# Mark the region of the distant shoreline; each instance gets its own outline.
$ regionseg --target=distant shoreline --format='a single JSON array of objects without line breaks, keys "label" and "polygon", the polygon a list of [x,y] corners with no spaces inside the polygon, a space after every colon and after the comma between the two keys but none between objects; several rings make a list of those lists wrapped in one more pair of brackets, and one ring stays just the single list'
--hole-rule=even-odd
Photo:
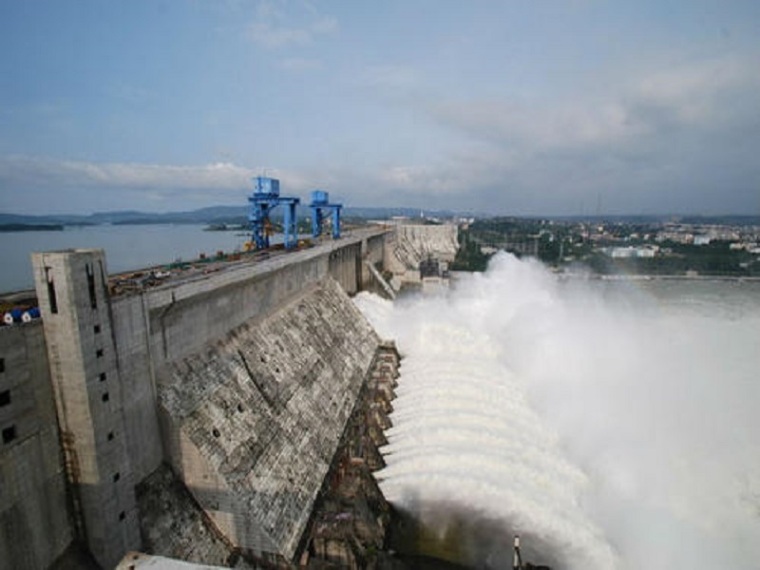
[{"label": "distant shoreline", "polygon": [[61,224],[34,224],[12,223],[10,224],[0,224],[0,232],[11,232],[34,231],[63,231],[65,225]]},{"label": "distant shoreline", "polygon": [[696,275],[674,274],[669,275],[655,274],[608,274],[560,272],[555,274],[561,278],[567,278],[593,280],[614,281],[638,281],[671,280],[694,281],[739,281],[760,282],[760,277],[754,276],[728,275]]}]

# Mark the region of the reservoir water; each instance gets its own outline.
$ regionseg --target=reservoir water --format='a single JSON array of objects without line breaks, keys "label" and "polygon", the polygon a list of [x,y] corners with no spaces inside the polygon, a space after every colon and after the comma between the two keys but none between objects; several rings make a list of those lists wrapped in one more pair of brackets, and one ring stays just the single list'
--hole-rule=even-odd
[{"label": "reservoir water", "polygon": [[229,252],[239,249],[249,237],[235,231],[204,231],[205,225],[187,225],[158,224],[154,225],[104,225],[67,227],[62,231],[0,232],[0,292],[34,288],[30,256],[31,252],[76,248],[103,248],[106,252],[109,273],[142,268],[150,265],[167,264],[179,258],[186,260],[197,258],[200,253],[213,254],[219,250]]},{"label": "reservoir water", "polygon": [[388,466],[377,474],[387,499],[426,528],[419,545],[424,554],[446,556],[476,568],[510,568],[512,535],[518,533],[529,560],[562,569],[757,569],[760,558],[760,342],[760,283],[725,281],[636,281],[560,280],[540,265],[499,253],[484,274],[465,275],[448,294],[436,297],[409,297],[393,304],[363,292],[355,300],[383,337],[396,339],[403,358],[385,458]]}]

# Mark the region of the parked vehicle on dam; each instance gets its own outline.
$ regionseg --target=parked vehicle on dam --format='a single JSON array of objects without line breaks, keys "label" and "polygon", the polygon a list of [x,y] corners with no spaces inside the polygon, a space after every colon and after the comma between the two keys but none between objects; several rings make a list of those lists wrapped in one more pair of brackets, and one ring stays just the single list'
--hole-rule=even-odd
[{"label": "parked vehicle on dam", "polygon": [[3,318],[3,323],[6,325],[12,325],[20,323],[27,323],[32,321],[32,320],[40,318],[40,312],[39,308],[35,306],[36,307],[14,307],[4,313]]}]

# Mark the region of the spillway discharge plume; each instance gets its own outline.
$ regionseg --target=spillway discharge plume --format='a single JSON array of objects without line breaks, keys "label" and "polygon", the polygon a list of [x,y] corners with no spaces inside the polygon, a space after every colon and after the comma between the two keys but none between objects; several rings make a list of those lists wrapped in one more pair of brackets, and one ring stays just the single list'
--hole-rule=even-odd
[{"label": "spillway discharge plume", "polygon": [[465,275],[445,297],[409,297],[393,304],[363,292],[355,301],[383,337],[395,339],[404,358],[385,453],[387,467],[376,474],[386,498],[444,541],[457,541],[456,559],[475,567],[510,567],[512,534],[522,534],[524,557],[559,569],[756,568],[760,555],[760,399],[760,283],[731,290],[731,283],[708,284],[692,292],[685,284],[661,285],[649,292],[621,282],[571,280],[563,283],[539,264],[498,253],[484,274]]}]

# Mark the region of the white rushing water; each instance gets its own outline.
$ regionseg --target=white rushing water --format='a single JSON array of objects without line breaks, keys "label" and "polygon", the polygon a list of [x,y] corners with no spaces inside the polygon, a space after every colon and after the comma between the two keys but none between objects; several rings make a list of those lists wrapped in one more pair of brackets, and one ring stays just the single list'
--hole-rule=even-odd
[{"label": "white rushing water", "polygon": [[445,297],[410,297],[394,304],[364,293],[355,300],[382,336],[395,339],[404,358],[386,448],[387,467],[376,475],[388,500],[445,534],[448,511],[460,511],[490,521],[504,533],[496,540],[468,539],[473,566],[509,567],[511,532],[522,534],[534,561],[570,569],[760,568],[760,283],[733,283],[560,281],[540,265],[498,254],[485,274],[467,275]]}]

